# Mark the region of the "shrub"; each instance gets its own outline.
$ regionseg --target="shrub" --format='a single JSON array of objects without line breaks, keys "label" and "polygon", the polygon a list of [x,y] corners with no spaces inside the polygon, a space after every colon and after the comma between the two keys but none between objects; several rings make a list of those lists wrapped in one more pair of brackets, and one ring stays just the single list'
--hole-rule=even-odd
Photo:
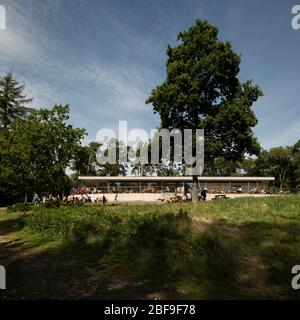
[{"label": "shrub", "polygon": [[15,204],[10,206],[9,206],[6,208],[7,212],[11,212],[9,213],[16,212],[27,212],[31,210],[32,210],[33,206],[32,204],[18,203]]},{"label": "shrub", "polygon": [[48,201],[42,204],[43,207],[48,209],[55,208],[59,208],[59,204],[60,205],[58,201],[57,201],[52,200]]}]

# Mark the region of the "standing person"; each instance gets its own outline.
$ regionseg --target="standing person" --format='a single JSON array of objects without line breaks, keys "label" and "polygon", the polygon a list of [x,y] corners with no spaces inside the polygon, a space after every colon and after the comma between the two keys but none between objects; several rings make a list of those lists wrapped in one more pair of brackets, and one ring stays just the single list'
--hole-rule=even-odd
[{"label": "standing person", "polygon": [[105,205],[107,201],[106,197],[104,196],[106,195],[103,195],[102,200],[102,204]]},{"label": "standing person", "polygon": [[60,206],[60,196],[58,193],[56,197],[56,203],[58,209]]},{"label": "standing person", "polygon": [[38,195],[39,194],[35,193],[32,201],[34,205],[35,205],[39,204],[40,200]]},{"label": "standing person", "polygon": [[206,188],[201,191],[201,196],[204,201],[206,201],[207,193],[207,189]]}]

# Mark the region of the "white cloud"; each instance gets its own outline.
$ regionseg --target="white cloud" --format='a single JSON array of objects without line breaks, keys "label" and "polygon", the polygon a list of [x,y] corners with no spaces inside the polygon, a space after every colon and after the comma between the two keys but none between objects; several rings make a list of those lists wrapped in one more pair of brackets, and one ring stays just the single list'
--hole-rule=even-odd
[{"label": "white cloud", "polygon": [[[77,93],[76,89],[84,82],[87,94],[94,90],[94,96],[101,96],[101,101],[90,101],[98,113],[103,111],[103,108],[97,108],[100,104],[110,111],[114,108],[114,114],[121,112],[143,110],[144,102],[153,86],[155,76],[152,70],[137,67],[135,63],[129,64],[124,61],[118,61],[114,64],[108,64],[100,60],[94,61],[89,64],[74,64],[63,57],[63,61],[54,51],[59,44],[56,39],[51,38],[51,32],[41,27],[39,18],[36,14],[39,9],[42,16],[49,8],[49,3],[43,4],[39,1],[28,1],[24,3],[16,2],[7,4],[7,8],[9,19],[8,29],[0,34],[0,73],[11,71],[26,85],[27,93],[35,98],[33,105],[38,106],[51,104],[66,99],[63,86],[74,86],[71,99],[75,96],[81,95],[80,100],[87,100],[87,97],[82,96],[82,92]],[[119,33],[121,47],[127,47],[128,51],[132,50],[132,45],[138,45],[143,48],[137,51],[141,54],[153,55],[154,45],[146,38],[142,38],[129,31],[118,19],[109,19]],[[61,4],[58,0],[51,0],[51,11],[59,12]]]}]

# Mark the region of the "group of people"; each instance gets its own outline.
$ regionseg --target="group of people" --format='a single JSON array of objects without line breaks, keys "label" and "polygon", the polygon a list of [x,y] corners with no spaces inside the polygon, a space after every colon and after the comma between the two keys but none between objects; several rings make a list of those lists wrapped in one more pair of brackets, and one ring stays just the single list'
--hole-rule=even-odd
[{"label": "group of people", "polygon": [[251,194],[266,194],[266,190],[264,188],[260,190],[256,188],[252,188],[250,191]]},{"label": "group of people", "polygon": [[[174,197],[172,197],[168,200],[166,201],[169,203],[181,203],[192,199],[191,190],[187,190],[185,189],[183,193],[181,189],[179,190],[175,190],[177,191]],[[208,191],[207,188],[203,188],[203,189],[198,190],[198,200],[201,200],[206,201]],[[164,192],[163,194],[162,192],[162,196],[156,200],[164,202],[166,199]]]},{"label": "group of people", "polygon": [[66,204],[78,204],[87,203],[91,203],[92,201],[91,197],[87,194],[86,195],[82,195],[76,196],[72,195],[66,196],[63,198],[63,203]]},{"label": "group of people", "polygon": [[50,193],[42,195],[43,196],[39,197],[38,193],[34,193],[33,199],[32,202],[35,205],[37,205],[41,203],[45,204],[46,203],[50,201],[55,201],[59,202],[60,200],[60,196],[58,194],[55,196]]},{"label": "group of people", "polygon": [[[91,197],[87,194],[83,195],[79,195],[75,196],[75,195],[64,196],[62,202],[63,204],[67,205],[71,204],[75,204],[92,203],[92,201]],[[42,203],[44,204],[48,202],[60,202],[60,198],[59,195],[55,196],[51,194],[43,195],[41,198],[36,192],[33,197],[32,203],[36,206]],[[95,199],[95,203],[102,203],[104,206],[107,202],[107,199],[104,194],[103,196]],[[114,200],[117,201],[118,199],[118,194],[116,194]]]},{"label": "group of people", "polygon": [[[105,205],[108,201],[106,197],[105,196],[104,194],[103,196],[95,199],[95,203],[102,203],[102,205]],[[116,195],[117,197],[117,194]]]}]

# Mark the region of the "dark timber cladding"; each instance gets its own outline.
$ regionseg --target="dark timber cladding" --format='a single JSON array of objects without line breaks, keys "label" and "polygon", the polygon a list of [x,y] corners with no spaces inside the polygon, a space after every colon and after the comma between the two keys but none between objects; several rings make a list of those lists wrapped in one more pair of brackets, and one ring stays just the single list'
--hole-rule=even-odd
[{"label": "dark timber cladding", "polygon": [[[161,189],[166,189],[172,192],[177,188],[185,185],[190,186],[192,182],[192,176],[178,176],[174,177],[160,176],[146,176],[141,177],[131,176],[106,176],[102,177],[98,176],[79,176],[80,186],[99,188],[105,190],[109,190],[112,188],[117,188],[125,192],[141,192],[142,189],[149,187],[155,188],[158,192]],[[209,192],[234,192],[238,189],[243,190],[243,192],[253,192],[253,190],[265,189],[270,181],[274,181],[274,177],[206,177],[202,176],[198,178],[198,188],[207,188]]]}]

